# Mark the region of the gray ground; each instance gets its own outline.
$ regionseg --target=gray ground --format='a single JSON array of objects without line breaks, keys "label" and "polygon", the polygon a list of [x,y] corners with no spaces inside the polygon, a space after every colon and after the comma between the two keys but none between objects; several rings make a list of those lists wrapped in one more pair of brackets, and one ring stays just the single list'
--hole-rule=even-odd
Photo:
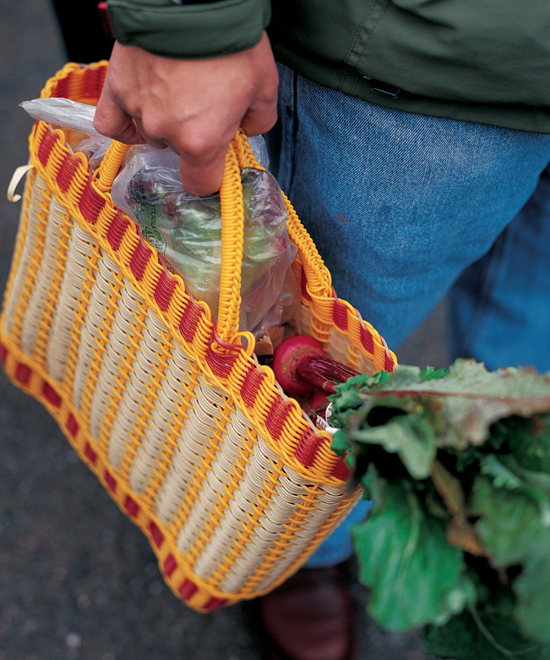
[{"label": "gray ground", "polygon": [[[121,513],[71,449],[49,415],[37,403],[10,385],[6,377],[0,372],[0,660],[58,660],[62,659],[101,660],[259,660],[260,654],[240,605],[207,615],[196,614],[177,600],[163,583],[145,537]],[[27,137],[33,123],[17,105],[20,101],[37,97],[45,81],[64,64],[65,58],[54,17],[47,0],[0,0],[0,190],[6,191],[13,169],[27,161]],[[417,635],[384,634],[364,613],[368,593],[357,583],[353,586],[362,632],[360,660],[425,660]],[[445,326],[445,309],[443,304],[420,330],[397,353],[401,363],[442,366],[448,363]],[[5,286],[17,226],[19,205],[8,203],[2,191],[0,199],[0,291]]]}]

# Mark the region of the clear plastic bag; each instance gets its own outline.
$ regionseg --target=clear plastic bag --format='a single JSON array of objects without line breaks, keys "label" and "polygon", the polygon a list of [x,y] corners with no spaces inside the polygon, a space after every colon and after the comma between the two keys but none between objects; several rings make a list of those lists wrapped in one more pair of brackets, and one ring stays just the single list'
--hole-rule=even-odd
[{"label": "clear plastic bag", "polygon": [[93,124],[96,108],[92,105],[80,103],[67,98],[57,97],[46,97],[23,102],[19,104],[32,118],[48,122],[52,124],[83,133],[89,136],[100,136]]},{"label": "clear plastic bag", "polygon": [[[130,150],[124,166],[113,184],[111,193],[114,204],[138,223],[144,236],[163,256],[168,266],[181,274],[194,298],[208,303],[213,315],[217,319],[221,261],[221,215],[219,194],[203,197],[192,196],[183,189],[180,178],[178,155],[170,149],[159,150],[146,145],[139,145]],[[299,287],[290,268],[297,249],[291,244],[286,227],[286,208],[276,180],[266,171],[248,168],[242,171],[245,213],[244,248],[242,270],[240,330],[248,330],[260,338],[268,328],[285,323],[294,315],[299,301]],[[54,126],[61,126],[72,134],[70,143],[74,150],[85,154],[93,171],[99,166],[111,142],[95,130],[93,123],[96,107],[63,98],[41,98],[19,104],[34,118],[49,122]],[[264,167],[268,167],[267,149],[263,137],[254,135],[249,141],[256,158]]]},{"label": "clear plastic bag", "polygon": [[[221,264],[221,232],[222,224],[219,194],[202,197],[191,195],[183,189],[180,178],[178,154],[169,149],[160,150],[144,145],[132,149],[125,165],[115,180],[111,193],[114,204],[138,223],[144,236],[163,256],[166,262],[183,277],[189,290],[195,298],[208,304],[217,319]],[[272,175],[260,169],[246,168],[242,173],[245,218],[241,292],[242,302],[241,307],[240,330],[249,330],[259,337],[270,327],[286,322],[294,315],[299,298],[299,288],[290,267],[296,253],[296,247],[291,243],[286,226],[286,209],[278,184]],[[253,146],[257,153],[265,147],[263,139],[256,138]]]},{"label": "clear plastic bag", "polygon": [[93,124],[96,110],[95,106],[74,101],[70,99],[59,97],[46,97],[23,102],[19,104],[32,118],[50,123],[53,128],[62,127],[67,137],[68,145],[75,153],[82,152],[87,158],[91,168],[95,171],[101,162],[111,143],[111,139],[98,133]]},{"label": "clear plastic bag", "polygon": [[112,141],[112,140],[103,136],[94,137],[86,137],[77,143],[74,147],[74,151],[77,153],[79,152],[84,154],[88,161],[90,168],[94,171],[99,167]]}]

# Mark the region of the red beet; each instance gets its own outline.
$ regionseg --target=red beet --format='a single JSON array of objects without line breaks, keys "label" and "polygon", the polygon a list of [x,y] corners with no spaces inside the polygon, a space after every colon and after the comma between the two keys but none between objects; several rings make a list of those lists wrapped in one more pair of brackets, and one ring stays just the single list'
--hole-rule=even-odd
[{"label": "red beet", "polygon": [[313,338],[305,335],[297,335],[282,342],[274,353],[272,366],[277,380],[286,393],[293,396],[306,394],[318,389],[331,394],[335,392],[334,383],[343,382],[358,373],[336,361],[326,357],[320,343]]},{"label": "red beet", "polygon": [[329,403],[326,392],[322,390],[317,389],[314,393],[311,399],[310,404],[310,408],[311,412],[324,415],[324,414]]}]

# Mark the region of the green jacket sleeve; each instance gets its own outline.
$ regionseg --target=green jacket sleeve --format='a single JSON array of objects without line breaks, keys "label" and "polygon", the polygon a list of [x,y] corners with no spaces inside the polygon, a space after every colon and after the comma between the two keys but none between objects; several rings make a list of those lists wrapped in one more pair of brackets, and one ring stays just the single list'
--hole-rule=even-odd
[{"label": "green jacket sleeve", "polygon": [[157,55],[180,58],[204,58],[224,55],[250,48],[259,42],[263,31],[269,23],[271,15],[270,0],[223,0],[178,4],[171,0],[108,0],[109,13],[115,35],[120,44],[138,46]]}]

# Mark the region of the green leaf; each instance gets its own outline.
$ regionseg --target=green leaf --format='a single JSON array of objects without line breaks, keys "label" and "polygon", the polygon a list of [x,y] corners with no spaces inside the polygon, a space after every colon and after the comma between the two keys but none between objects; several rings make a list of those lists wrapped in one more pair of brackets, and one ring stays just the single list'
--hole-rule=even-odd
[{"label": "green leaf", "polygon": [[447,371],[444,369],[433,369],[435,367],[427,366],[425,370],[421,371],[420,375],[422,381],[434,380],[442,378],[447,375]]},{"label": "green leaf", "polygon": [[347,435],[343,431],[339,430],[333,435],[331,446],[331,449],[340,456],[347,451],[351,449],[351,445]]},{"label": "green leaf", "polygon": [[515,621],[509,617],[504,617],[494,613],[478,613],[474,610],[467,609],[458,615],[453,617],[443,626],[427,626],[422,635],[422,641],[426,652],[440,658],[452,658],[456,660],[550,660],[550,648],[526,639]]},{"label": "green leaf", "polygon": [[[401,406],[397,400],[408,395],[415,398],[418,404],[438,411],[434,422],[438,446],[448,446],[463,450],[469,443],[481,444],[488,438],[491,425],[496,421],[514,415],[528,416],[550,411],[550,377],[541,375],[529,369],[502,369],[490,372],[485,369],[484,365],[471,360],[456,360],[445,377],[423,380],[419,369],[407,366],[399,366],[381,382],[363,386],[357,385],[359,394],[369,406],[383,405],[386,397],[392,396],[392,405]],[[403,406],[411,405],[404,401]]]},{"label": "green leaf", "polygon": [[540,540],[540,511],[536,502],[524,492],[496,487],[488,478],[478,477],[475,483],[470,509],[471,514],[479,517],[475,527],[484,545],[491,555],[493,567],[504,568],[521,563],[528,558]]},{"label": "green leaf", "polygon": [[514,611],[515,616],[526,634],[550,646],[550,559],[549,555],[550,541],[550,535],[547,530],[540,538],[540,545],[527,562],[521,575],[515,580],[513,588],[518,598],[517,606]]},{"label": "green leaf", "polygon": [[550,474],[524,469],[516,456],[512,454],[502,453],[498,457],[492,454],[484,457],[480,462],[481,473],[493,476],[493,483],[497,488],[504,486],[509,489],[520,490],[538,504],[540,515],[540,524],[544,527],[550,527]]},{"label": "green leaf", "polygon": [[[353,443],[381,445],[387,453],[397,453],[399,457],[411,476],[416,479],[424,479],[428,477],[437,451],[433,425],[428,422],[423,410],[417,408],[417,410],[412,409],[408,415],[393,417],[385,424],[372,427],[367,426],[349,431],[349,439]],[[387,408],[383,405],[370,410],[370,414],[382,414],[386,411],[396,411],[391,405]]]},{"label": "green leaf", "polygon": [[493,453],[481,459],[481,473],[493,477],[493,483],[496,488],[505,487],[509,489],[515,489],[520,488],[523,484],[522,480],[503,464]]},{"label": "green leaf", "polygon": [[475,598],[473,584],[464,576],[465,570],[462,552],[448,545],[445,536],[445,526],[443,522],[427,515],[414,491],[404,485],[389,483],[378,476],[372,465],[365,479],[367,492],[374,498],[375,504],[366,521],[352,527],[355,548],[359,558],[361,581],[371,589],[368,611],[378,624],[392,631],[404,631],[429,622],[443,622]]},{"label": "green leaf", "polygon": [[536,491],[534,486],[528,483],[529,475],[523,486],[512,489],[498,488],[486,478],[479,478],[475,484],[472,513],[480,516],[476,529],[485,546],[492,555],[492,564],[499,569],[517,565],[524,567],[511,585],[517,599],[514,615],[525,634],[546,644],[550,644],[550,529],[545,508],[541,506],[542,491]]},{"label": "green leaf", "polygon": [[[362,581],[371,589],[369,611],[379,624],[391,630],[407,630],[429,622],[430,653],[462,660],[506,657],[531,660],[550,660],[550,375],[541,375],[529,369],[506,369],[490,372],[474,361],[457,360],[447,374],[410,367],[397,367],[394,373],[352,379],[340,387],[333,399],[340,431],[334,441],[368,496],[376,501],[367,521],[353,528]],[[453,617],[466,607],[472,608],[469,616]],[[529,638],[539,648],[525,648]],[[452,627],[467,622],[466,631]]]},{"label": "green leaf", "polygon": [[496,447],[504,447],[515,455],[521,465],[526,469],[541,472],[550,473],[550,414],[538,414],[528,418],[514,416],[498,422],[491,428],[492,444]]}]

